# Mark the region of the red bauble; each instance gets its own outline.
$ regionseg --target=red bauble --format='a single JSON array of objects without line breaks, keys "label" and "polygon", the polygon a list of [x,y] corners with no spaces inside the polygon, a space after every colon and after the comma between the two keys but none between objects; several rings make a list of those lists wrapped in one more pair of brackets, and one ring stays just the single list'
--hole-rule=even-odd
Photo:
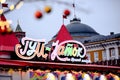
[{"label": "red bauble", "polygon": [[41,11],[39,10],[35,12],[35,18],[39,19],[42,18],[43,15]]},{"label": "red bauble", "polygon": [[64,9],[64,15],[69,16],[70,14],[70,10],[66,9],[65,11]]}]

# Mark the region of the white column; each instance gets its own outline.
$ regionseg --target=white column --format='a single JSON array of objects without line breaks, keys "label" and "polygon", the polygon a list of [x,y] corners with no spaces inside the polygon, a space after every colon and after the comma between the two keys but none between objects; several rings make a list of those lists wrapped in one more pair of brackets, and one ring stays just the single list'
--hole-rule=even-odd
[{"label": "white column", "polygon": [[106,48],[106,52],[107,60],[110,60],[110,53],[109,48]]},{"label": "white column", "polygon": [[119,59],[119,51],[117,45],[115,48],[115,59]]}]

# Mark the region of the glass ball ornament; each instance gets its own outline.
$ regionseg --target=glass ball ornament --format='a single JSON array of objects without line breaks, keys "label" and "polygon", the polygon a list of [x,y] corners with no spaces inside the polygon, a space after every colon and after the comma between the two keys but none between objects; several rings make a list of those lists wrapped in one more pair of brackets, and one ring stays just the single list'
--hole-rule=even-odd
[{"label": "glass ball ornament", "polygon": [[46,6],[45,5],[44,10],[46,13],[50,13],[52,9],[50,6]]},{"label": "glass ball ornament", "polygon": [[71,12],[69,12],[71,11],[67,9],[65,10],[64,11],[64,15],[69,16]]},{"label": "glass ball ornament", "polygon": [[41,11],[39,10],[37,10],[34,15],[36,19],[38,19],[42,18],[43,15]]}]

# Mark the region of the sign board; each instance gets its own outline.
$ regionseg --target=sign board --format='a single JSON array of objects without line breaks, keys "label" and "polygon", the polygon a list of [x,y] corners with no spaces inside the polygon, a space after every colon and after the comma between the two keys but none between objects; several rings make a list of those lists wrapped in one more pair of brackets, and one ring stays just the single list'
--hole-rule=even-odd
[{"label": "sign board", "polygon": [[82,60],[82,58],[84,58],[86,54],[86,50],[83,44],[80,42],[73,40],[67,40],[60,43],[59,44],[59,40],[55,42],[54,41],[51,47],[45,47],[45,40],[41,39],[43,40],[37,40],[25,37],[23,38],[22,39],[20,44],[16,44],[15,49],[16,54],[19,58],[27,60],[30,60],[37,56],[39,58],[43,58],[48,59],[49,57],[49,60],[55,61],[57,59],[58,61],[69,62],[81,62]]}]

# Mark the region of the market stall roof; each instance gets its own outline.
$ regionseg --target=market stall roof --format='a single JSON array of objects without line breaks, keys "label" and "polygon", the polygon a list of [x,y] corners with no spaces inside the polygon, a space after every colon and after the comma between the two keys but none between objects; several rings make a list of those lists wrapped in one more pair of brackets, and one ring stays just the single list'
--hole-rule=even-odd
[{"label": "market stall roof", "polygon": [[22,61],[16,60],[3,59],[0,59],[0,66],[13,66],[24,67],[30,65],[30,63]]},{"label": "market stall roof", "polygon": [[91,64],[77,64],[67,63],[53,62],[45,62],[31,61],[16,60],[12,60],[0,59],[0,66],[13,66],[24,67],[28,66],[27,67],[38,69],[37,68],[41,69],[40,68],[44,69],[48,68],[49,69],[64,69],[65,70],[66,69],[73,70],[71,69],[75,70],[73,69],[78,70],[97,70],[106,71],[110,71],[114,70],[115,71],[119,71],[120,69],[120,67],[118,66],[107,66],[103,65]]},{"label": "market stall roof", "polygon": [[59,40],[59,43],[67,40],[72,40],[72,37],[68,31],[65,25],[63,24],[60,29],[57,35],[56,40],[56,41]]},{"label": "market stall roof", "polygon": [[8,33],[4,34],[0,34],[0,51],[14,51],[14,49],[15,45],[19,43],[19,42],[17,38],[14,33]]}]

